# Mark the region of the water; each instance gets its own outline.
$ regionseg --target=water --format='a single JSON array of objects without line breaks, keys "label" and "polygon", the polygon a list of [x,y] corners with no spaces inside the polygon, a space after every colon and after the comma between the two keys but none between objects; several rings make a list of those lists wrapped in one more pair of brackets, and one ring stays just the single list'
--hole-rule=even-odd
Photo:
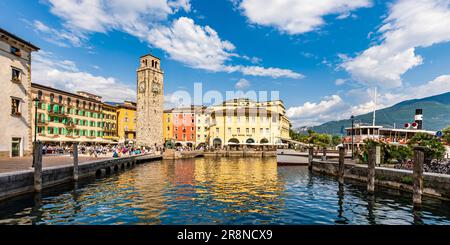
[{"label": "water", "polygon": [[0,224],[81,224],[85,225],[116,224],[450,224],[450,204],[436,199],[425,198],[423,210],[413,211],[411,194],[385,189],[379,189],[374,197],[367,197],[364,186],[357,183],[347,184],[339,189],[336,178],[315,174],[310,174],[306,167],[277,167],[275,159],[198,158],[178,161],[162,161],[139,165],[133,169],[106,178],[85,180],[77,184],[66,185],[46,191],[40,195],[27,195],[0,202]]}]

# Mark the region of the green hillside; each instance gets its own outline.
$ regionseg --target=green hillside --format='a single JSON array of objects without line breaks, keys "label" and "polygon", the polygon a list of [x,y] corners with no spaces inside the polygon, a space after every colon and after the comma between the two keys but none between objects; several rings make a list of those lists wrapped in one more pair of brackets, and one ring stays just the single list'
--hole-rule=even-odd
[{"label": "green hillside", "polygon": [[[450,92],[425,98],[405,101],[399,103],[393,106],[376,111],[376,124],[387,127],[394,127],[394,123],[397,128],[402,128],[405,123],[414,121],[415,109],[421,108],[423,111],[424,119],[423,124],[423,128],[427,130],[440,130],[450,125]],[[351,119],[346,120],[334,121],[325,123],[321,125],[309,128],[320,133],[326,133],[335,135],[339,135],[342,127],[351,127]],[[372,113],[368,113],[363,115],[355,116],[355,122],[372,123]]]}]

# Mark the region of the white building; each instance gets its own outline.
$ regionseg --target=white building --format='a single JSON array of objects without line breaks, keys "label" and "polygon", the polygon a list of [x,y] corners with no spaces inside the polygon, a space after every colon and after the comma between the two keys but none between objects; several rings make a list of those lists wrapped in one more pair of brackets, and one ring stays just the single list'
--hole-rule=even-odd
[{"label": "white building", "polygon": [[40,49],[28,42],[0,28],[0,82],[2,86],[2,93],[0,93],[0,128],[0,157],[17,157],[31,154],[32,145],[31,122],[31,118],[33,114],[31,92],[31,53]]}]

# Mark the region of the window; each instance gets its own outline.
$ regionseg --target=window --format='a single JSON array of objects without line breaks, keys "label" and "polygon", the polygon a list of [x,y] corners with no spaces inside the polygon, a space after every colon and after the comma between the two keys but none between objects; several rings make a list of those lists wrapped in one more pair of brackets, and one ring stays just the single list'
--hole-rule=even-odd
[{"label": "window", "polygon": [[216,128],[216,133],[219,133],[219,128]]},{"label": "window", "polygon": [[71,98],[67,98],[67,103],[70,107],[71,102]]},{"label": "window", "polygon": [[246,128],[246,134],[249,134],[250,132],[249,128]]},{"label": "window", "polygon": [[255,134],[255,128],[252,128],[252,134]]},{"label": "window", "polygon": [[21,72],[22,74],[21,70],[13,67],[12,70],[12,76],[11,78],[13,82],[20,82],[21,80]]},{"label": "window", "polygon": [[231,134],[232,133],[232,129],[230,128],[228,128],[228,134]]},{"label": "window", "polygon": [[50,94],[50,102],[53,103],[54,101],[54,94],[52,94],[54,93]]},{"label": "window", "polygon": [[43,94],[41,90],[39,90],[38,93],[38,99],[41,100],[42,100],[42,96]]},{"label": "window", "polygon": [[237,134],[240,134],[240,128],[237,128]]},{"label": "window", "polygon": [[58,103],[62,104],[63,98],[60,94],[58,97]]},{"label": "window", "polygon": [[21,100],[16,98],[12,98],[11,101],[11,115],[15,116],[19,116],[21,115],[20,110],[20,106]]},{"label": "window", "polygon": [[260,128],[260,134],[263,134],[263,128]]},{"label": "window", "polygon": [[11,45],[10,50],[11,54],[13,54],[17,56],[21,56],[21,50],[19,48],[12,46]]}]

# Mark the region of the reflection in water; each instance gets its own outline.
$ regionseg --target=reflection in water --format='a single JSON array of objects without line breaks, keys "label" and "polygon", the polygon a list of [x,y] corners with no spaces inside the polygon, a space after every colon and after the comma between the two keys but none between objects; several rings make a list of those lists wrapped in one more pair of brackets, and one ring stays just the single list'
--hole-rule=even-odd
[{"label": "reflection in water", "polygon": [[152,162],[104,179],[91,179],[45,191],[43,194],[27,195],[5,201],[0,203],[0,224],[450,224],[450,212],[448,203],[433,199],[424,199],[422,210],[413,210],[410,194],[392,193],[388,190],[377,190],[376,196],[367,196],[365,186],[355,183],[338,184],[337,179],[309,172],[307,167],[277,167],[275,159],[225,158],[200,158],[183,160]]},{"label": "reflection in water", "polygon": [[344,185],[339,183],[338,186],[339,189],[337,193],[338,197],[338,207],[339,205],[338,214],[338,218],[336,221],[337,224],[348,224],[348,219],[345,217],[344,212]]},{"label": "reflection in water", "polygon": [[368,223],[372,225],[376,224],[374,211],[375,209],[375,196],[372,194],[368,194],[367,197],[367,209],[368,213],[367,217]]}]

